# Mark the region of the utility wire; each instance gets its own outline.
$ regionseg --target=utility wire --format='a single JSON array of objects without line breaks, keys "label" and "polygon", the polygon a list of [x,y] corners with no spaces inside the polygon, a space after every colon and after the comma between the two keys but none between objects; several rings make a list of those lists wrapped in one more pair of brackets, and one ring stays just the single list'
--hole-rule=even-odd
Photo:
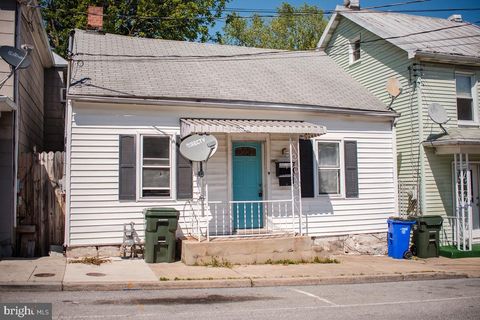
[{"label": "utility wire", "polygon": [[[127,56],[123,55],[85,54],[79,55],[78,58],[72,60],[80,63],[87,62],[144,62],[159,61],[176,63],[201,62],[216,62],[237,61],[235,62],[246,61],[277,60],[282,59],[299,59],[317,57],[349,56],[351,54],[347,52],[339,52],[327,54],[323,52],[312,52],[287,51],[283,52],[291,55],[283,55],[273,52],[273,54],[266,53],[260,56],[237,55],[197,56],[183,56],[179,55],[159,56],[142,56],[142,57],[130,55]],[[426,49],[441,48],[448,48],[457,46],[457,45],[447,45],[432,46]],[[465,43],[466,45],[471,44],[480,44],[480,41]],[[388,43],[384,43],[380,44],[376,44],[376,46],[385,46],[390,44]],[[83,56],[88,56],[93,58],[86,58]],[[387,52],[379,50],[380,53]],[[297,53],[293,56],[291,53]]]},{"label": "utility wire", "polygon": [[[249,8],[251,9],[245,8],[236,8],[228,7],[224,9],[224,11],[237,12],[261,12],[272,13],[276,13],[279,11],[275,9],[269,9]],[[417,0],[415,1],[409,1],[405,2],[388,4],[384,5],[362,8],[362,10],[376,9],[397,6],[406,5],[425,2],[429,2],[432,0]],[[308,13],[308,11],[296,11],[299,12],[303,12]],[[335,11],[335,9],[331,10],[325,10],[328,11]]]},{"label": "utility wire", "polygon": [[[136,55],[114,54],[100,54],[102,56],[107,57],[143,58],[201,58],[221,58],[244,57],[268,55],[285,55],[303,52],[310,52],[319,50],[315,48],[316,49],[290,51],[286,50],[270,49],[272,50],[264,49],[260,52],[229,55],[212,55],[208,56],[198,55],[169,55],[171,56],[163,55]],[[466,24],[458,25],[419,32],[411,33],[400,36],[395,36],[369,40],[364,40],[360,41],[361,45],[368,46],[378,43],[383,40],[406,38],[415,35],[424,34],[471,25],[467,23]],[[435,42],[439,41],[472,38],[476,38],[480,37],[480,34],[476,35],[460,36],[450,37],[446,37],[430,40],[427,42]],[[349,47],[350,43],[342,44],[329,46],[325,49]],[[411,41],[396,42],[396,45],[413,44],[419,42],[416,40],[409,40]],[[100,55],[98,54],[82,52],[78,52],[74,55],[97,56]],[[451,45],[441,45],[436,47],[445,47],[457,45],[456,43]],[[378,45],[384,45],[391,44],[388,42],[384,43],[382,42]],[[429,46],[429,48],[434,48],[434,46]],[[263,48],[255,48],[260,50]],[[469,44],[475,44],[475,42]]]},{"label": "utility wire", "polygon": [[[227,20],[231,18],[231,15],[216,17],[180,17],[145,15],[136,15],[134,14],[130,15],[110,13],[96,14],[98,13],[90,13],[90,15],[106,17],[113,16],[121,18],[133,18],[141,20],[152,20],[175,21],[186,21],[197,20],[201,21],[206,20]],[[372,11],[367,8],[360,10],[349,10],[345,12],[352,13],[408,13],[458,11],[480,11],[480,7],[471,8],[467,8],[451,8],[429,9],[392,10]],[[247,16],[242,16],[240,15],[234,17],[237,19],[271,18],[279,17],[283,15],[300,16],[333,14],[340,11],[334,10],[321,10],[318,12],[300,11],[284,13],[276,11],[271,11],[273,14],[255,14]],[[26,6],[42,9],[53,9],[59,11],[66,11],[68,10],[57,8],[48,8],[48,6],[36,6],[28,5]],[[261,9],[252,9],[252,11],[241,11],[244,12],[257,12],[264,13],[269,11],[261,11]],[[87,12],[77,12],[77,14],[85,15],[89,15]],[[424,1],[413,1],[411,2],[400,3],[405,4],[420,2]],[[393,5],[373,7],[371,8],[379,8],[393,6]],[[222,11],[228,12],[226,8]]]}]

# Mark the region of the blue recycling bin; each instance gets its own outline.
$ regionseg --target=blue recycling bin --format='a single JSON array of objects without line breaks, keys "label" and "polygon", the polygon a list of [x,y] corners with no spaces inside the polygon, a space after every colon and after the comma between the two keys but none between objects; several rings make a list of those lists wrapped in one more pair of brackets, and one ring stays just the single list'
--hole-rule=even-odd
[{"label": "blue recycling bin", "polygon": [[409,250],[410,238],[411,226],[417,222],[414,220],[401,220],[387,219],[388,227],[388,256],[397,259],[403,259],[405,253]]}]

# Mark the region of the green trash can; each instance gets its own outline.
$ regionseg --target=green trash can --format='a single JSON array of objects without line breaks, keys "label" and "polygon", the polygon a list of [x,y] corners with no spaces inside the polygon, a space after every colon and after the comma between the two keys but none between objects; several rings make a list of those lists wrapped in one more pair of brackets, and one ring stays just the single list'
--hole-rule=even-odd
[{"label": "green trash can", "polygon": [[146,263],[175,262],[176,236],[175,236],[178,224],[179,215],[179,211],[172,208],[148,208],[144,210],[146,222],[145,235],[145,247],[144,258]]},{"label": "green trash can", "polygon": [[443,217],[436,215],[426,216],[416,217],[417,224],[414,228],[413,235],[413,240],[414,246],[413,253],[418,257],[422,258],[439,257],[439,237],[441,229],[443,222]]}]

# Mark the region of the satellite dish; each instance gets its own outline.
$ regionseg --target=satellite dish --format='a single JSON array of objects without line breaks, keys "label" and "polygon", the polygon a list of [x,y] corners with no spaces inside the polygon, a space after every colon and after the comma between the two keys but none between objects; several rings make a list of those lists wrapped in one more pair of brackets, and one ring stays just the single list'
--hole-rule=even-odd
[{"label": "satellite dish", "polygon": [[180,153],[186,158],[192,161],[205,161],[209,159],[216,152],[218,145],[218,141],[214,136],[210,135],[201,135],[195,134],[183,140],[180,145]]},{"label": "satellite dish", "polygon": [[431,103],[428,108],[428,114],[431,119],[436,123],[442,125],[448,122],[449,118],[445,109],[438,103]]},{"label": "satellite dish", "polygon": [[14,68],[21,69],[25,69],[29,67],[31,63],[29,56],[28,58],[27,56],[30,50],[24,51],[11,46],[1,46],[0,49],[0,56],[10,65]]},{"label": "satellite dish", "polygon": [[387,80],[386,88],[388,93],[394,98],[396,98],[401,94],[402,90],[401,84],[397,78],[392,77]]}]

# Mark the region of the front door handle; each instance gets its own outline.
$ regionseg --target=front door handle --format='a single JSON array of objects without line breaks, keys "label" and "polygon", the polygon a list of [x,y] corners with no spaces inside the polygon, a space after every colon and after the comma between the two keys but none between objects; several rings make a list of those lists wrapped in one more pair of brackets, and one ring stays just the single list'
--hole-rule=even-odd
[{"label": "front door handle", "polygon": [[261,191],[259,191],[258,195],[259,197],[263,197],[263,192]]}]

